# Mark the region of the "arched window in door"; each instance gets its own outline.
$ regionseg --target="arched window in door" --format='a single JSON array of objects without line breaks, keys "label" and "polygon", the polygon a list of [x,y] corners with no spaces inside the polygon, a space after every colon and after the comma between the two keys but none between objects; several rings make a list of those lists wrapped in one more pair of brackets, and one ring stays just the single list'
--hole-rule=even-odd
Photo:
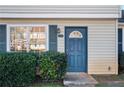
[{"label": "arched window in door", "polygon": [[81,32],[77,31],[72,31],[69,36],[69,38],[83,38],[83,36]]}]

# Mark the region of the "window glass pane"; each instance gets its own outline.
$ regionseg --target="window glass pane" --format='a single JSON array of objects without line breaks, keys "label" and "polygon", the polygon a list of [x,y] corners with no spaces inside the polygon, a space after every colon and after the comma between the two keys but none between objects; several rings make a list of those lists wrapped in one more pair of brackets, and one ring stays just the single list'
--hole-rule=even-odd
[{"label": "window glass pane", "polygon": [[45,27],[32,27],[32,29],[30,33],[30,50],[43,51],[47,50],[46,49],[46,36]]},{"label": "window glass pane", "polygon": [[46,37],[47,39],[46,35],[45,26],[20,26],[14,27],[15,26],[11,27],[10,28],[10,51],[46,51],[46,40],[47,42]]},{"label": "window glass pane", "polygon": [[26,32],[26,28],[24,27],[11,27],[10,30],[10,42],[11,40],[10,44],[11,44],[10,50],[13,51],[26,51],[27,49],[26,44],[27,46]]}]

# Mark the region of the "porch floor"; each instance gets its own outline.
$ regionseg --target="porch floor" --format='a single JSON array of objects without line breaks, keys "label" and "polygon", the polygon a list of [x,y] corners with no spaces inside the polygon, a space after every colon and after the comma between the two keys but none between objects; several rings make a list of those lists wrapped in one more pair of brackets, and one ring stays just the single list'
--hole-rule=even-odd
[{"label": "porch floor", "polygon": [[98,83],[92,76],[87,74],[88,73],[84,73],[80,72],[82,73],[72,72],[68,72],[67,74],[66,72],[65,78],[63,82],[65,86],[70,87],[93,87]]}]

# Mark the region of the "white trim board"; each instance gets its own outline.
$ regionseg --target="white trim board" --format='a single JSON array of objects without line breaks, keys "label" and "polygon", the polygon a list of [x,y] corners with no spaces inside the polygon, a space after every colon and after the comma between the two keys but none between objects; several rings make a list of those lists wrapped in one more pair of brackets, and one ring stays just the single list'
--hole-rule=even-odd
[{"label": "white trim board", "polygon": [[117,14],[0,14],[0,18],[119,18],[121,17]]},{"label": "white trim board", "polygon": [[116,37],[115,35],[116,39],[115,41],[116,47],[116,71],[115,73],[117,76],[118,72],[118,19],[116,19],[116,25],[115,29],[116,33],[115,31],[116,35],[115,33]]}]

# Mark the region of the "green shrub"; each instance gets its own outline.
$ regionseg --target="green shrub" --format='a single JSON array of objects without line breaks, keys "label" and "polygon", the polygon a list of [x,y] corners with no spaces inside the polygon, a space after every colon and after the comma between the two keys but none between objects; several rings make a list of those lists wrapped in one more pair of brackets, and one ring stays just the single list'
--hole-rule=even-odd
[{"label": "green shrub", "polygon": [[33,82],[35,78],[35,74],[36,60],[36,56],[34,54],[30,53],[0,53],[0,86],[26,86]]},{"label": "green shrub", "polygon": [[66,71],[66,55],[63,53],[53,52],[35,53],[17,53],[13,52],[15,53],[0,53],[0,86],[27,86],[31,84],[36,78],[36,66],[39,66],[40,68],[40,74],[41,80],[59,80],[63,79]]},{"label": "green shrub", "polygon": [[63,79],[66,71],[66,61],[67,63],[66,59],[66,55],[64,53],[52,52],[44,52],[46,53],[41,53],[40,57],[39,58],[40,73],[40,76],[42,80],[59,80]]}]

